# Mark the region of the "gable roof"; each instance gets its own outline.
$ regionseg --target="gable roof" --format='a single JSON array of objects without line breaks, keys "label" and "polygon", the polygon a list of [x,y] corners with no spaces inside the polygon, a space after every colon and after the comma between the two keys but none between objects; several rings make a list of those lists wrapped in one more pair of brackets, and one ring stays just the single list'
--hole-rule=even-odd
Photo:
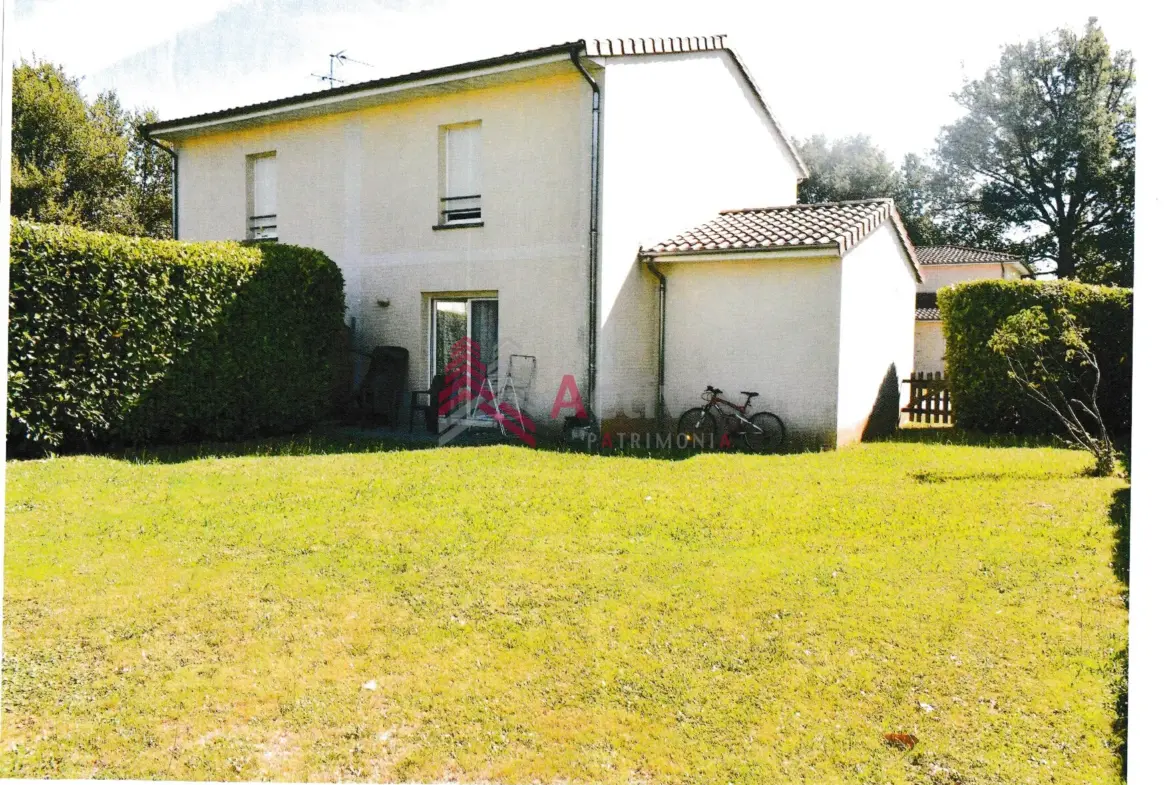
[{"label": "gable roof", "polygon": [[152,123],[142,126],[142,132],[150,136],[194,125],[207,125],[271,112],[276,110],[327,102],[336,104],[340,99],[351,98],[356,99],[366,94],[413,83],[463,75],[494,68],[527,63],[553,57],[562,57],[584,49],[584,42],[580,40],[436,68],[423,70],[298,94],[292,96]]},{"label": "gable roof", "polygon": [[1021,256],[1013,254],[964,246],[950,245],[939,245],[937,246],[917,246],[919,263],[926,266],[958,264],[1016,263],[1027,266]]},{"label": "gable roof", "polygon": [[802,180],[810,177],[810,172],[800,155],[796,145],[784,130],[764,98],[756,82],[733,48],[728,43],[726,33],[710,36],[696,36],[657,38],[592,39],[586,46],[586,55],[593,57],[619,57],[641,55],[657,55],[709,51],[725,51],[746,82],[747,86],[780,137],[796,164]]},{"label": "gable roof", "polygon": [[416,71],[384,78],[354,83],[271,100],[142,125],[141,131],[148,136],[171,134],[192,128],[251,121],[286,110],[290,112],[300,108],[320,114],[331,111],[330,107],[356,108],[377,100],[377,94],[414,84],[454,79],[505,67],[537,65],[542,61],[570,56],[575,52],[597,58],[726,51],[796,163],[803,179],[810,175],[793,141],[785,132],[768,106],[749,72],[728,44],[726,35],[663,38],[595,39],[587,43],[584,39],[431,69]]},{"label": "gable roof", "polygon": [[800,204],[776,207],[723,210],[716,219],[642,250],[643,255],[651,257],[808,249],[834,249],[842,256],[885,221],[890,220],[919,280],[915,250],[906,232],[891,198],[826,203]]}]

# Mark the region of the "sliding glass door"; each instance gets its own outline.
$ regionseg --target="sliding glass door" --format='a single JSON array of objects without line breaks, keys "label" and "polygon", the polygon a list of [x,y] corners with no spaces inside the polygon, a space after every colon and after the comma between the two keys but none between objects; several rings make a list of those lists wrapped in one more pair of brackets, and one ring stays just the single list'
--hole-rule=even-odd
[{"label": "sliding glass door", "polygon": [[494,298],[473,297],[469,298],[437,298],[432,301],[432,373],[445,374],[450,379],[454,373],[462,375],[464,385],[473,400],[478,394],[485,381],[490,383],[492,392],[499,392],[498,356],[498,301]]}]

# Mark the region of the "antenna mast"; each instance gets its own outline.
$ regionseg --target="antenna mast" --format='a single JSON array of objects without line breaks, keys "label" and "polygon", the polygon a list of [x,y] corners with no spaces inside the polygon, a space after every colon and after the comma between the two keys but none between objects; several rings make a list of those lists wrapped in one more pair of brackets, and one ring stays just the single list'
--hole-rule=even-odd
[{"label": "antenna mast", "polygon": [[343,49],[329,55],[329,70],[328,75],[316,74],[310,74],[315,78],[322,81],[328,82],[330,90],[339,84],[344,84],[345,80],[335,76],[335,66],[340,67],[347,63],[353,63],[369,67],[371,67],[370,64],[353,58],[344,53],[347,51]]}]

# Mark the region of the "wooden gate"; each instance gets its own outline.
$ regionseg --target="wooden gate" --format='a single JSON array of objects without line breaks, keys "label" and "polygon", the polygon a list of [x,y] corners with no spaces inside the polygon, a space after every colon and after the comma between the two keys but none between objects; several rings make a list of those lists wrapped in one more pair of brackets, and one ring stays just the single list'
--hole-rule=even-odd
[{"label": "wooden gate", "polygon": [[953,424],[953,412],[948,382],[941,372],[920,372],[912,374],[911,379],[906,379],[902,382],[910,385],[910,403],[901,410],[909,414],[911,422],[922,423]]}]

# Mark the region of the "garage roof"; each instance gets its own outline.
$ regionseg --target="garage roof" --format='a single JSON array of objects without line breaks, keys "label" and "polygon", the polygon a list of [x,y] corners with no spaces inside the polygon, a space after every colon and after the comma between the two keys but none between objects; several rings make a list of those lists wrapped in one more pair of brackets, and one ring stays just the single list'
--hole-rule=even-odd
[{"label": "garage roof", "polygon": [[887,220],[891,220],[898,236],[912,263],[918,264],[915,252],[891,198],[728,210],[722,211],[717,218],[643,250],[643,255],[649,257],[757,251],[774,251],[817,248],[832,249],[843,255]]}]

